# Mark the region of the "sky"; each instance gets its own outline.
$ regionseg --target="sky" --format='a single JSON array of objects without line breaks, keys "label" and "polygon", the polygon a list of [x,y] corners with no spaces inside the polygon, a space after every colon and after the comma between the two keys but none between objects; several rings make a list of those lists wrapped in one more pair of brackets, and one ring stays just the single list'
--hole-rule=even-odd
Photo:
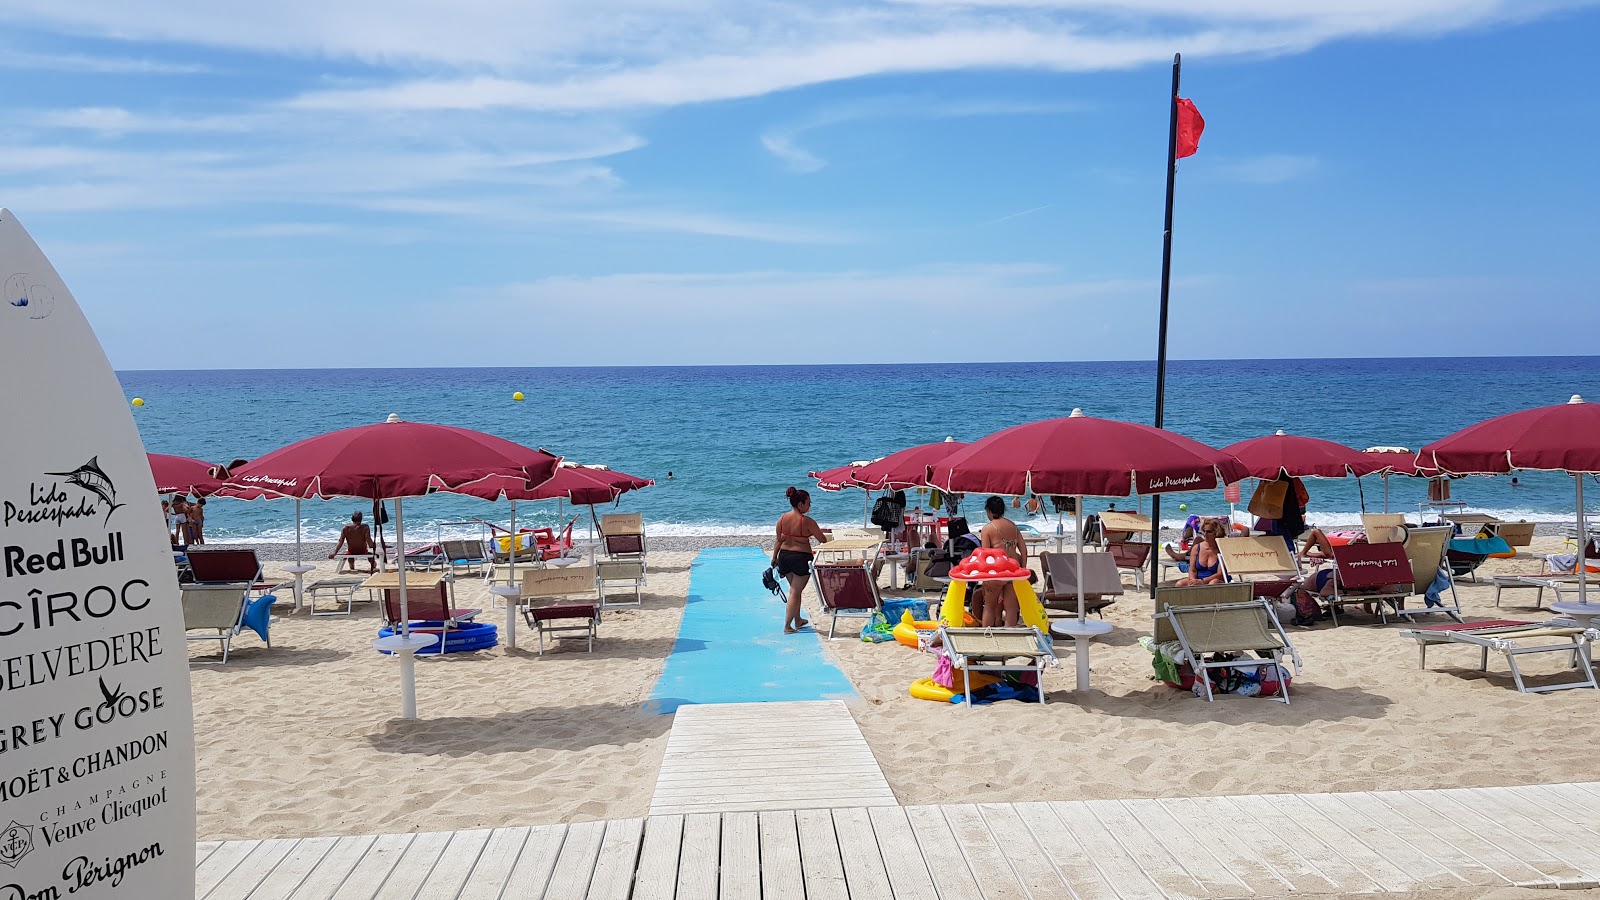
[{"label": "sky", "polygon": [[0,204],[15,212],[63,275],[117,368],[831,363],[1147,359],[1155,352],[1172,54],[1183,53],[1183,89],[1208,121],[1198,153],[1178,165],[1169,352],[1177,358],[1593,354],[1600,323],[1594,274],[1600,101],[1588,64],[1600,22],[1595,0],[566,0],[275,0],[271,4],[208,0],[0,0]]}]

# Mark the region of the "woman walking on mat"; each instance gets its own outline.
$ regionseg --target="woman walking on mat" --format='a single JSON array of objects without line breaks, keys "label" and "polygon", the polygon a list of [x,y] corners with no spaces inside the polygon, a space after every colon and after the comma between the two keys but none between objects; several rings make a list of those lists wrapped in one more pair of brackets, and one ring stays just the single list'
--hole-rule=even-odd
[{"label": "woman walking on mat", "polygon": [[789,592],[784,629],[785,633],[792,634],[810,623],[801,616],[802,594],[810,579],[810,564],[813,558],[811,539],[826,543],[830,536],[808,514],[812,506],[808,491],[791,486],[785,491],[792,508],[777,521],[775,547],[772,562],[779,576],[788,579]]}]

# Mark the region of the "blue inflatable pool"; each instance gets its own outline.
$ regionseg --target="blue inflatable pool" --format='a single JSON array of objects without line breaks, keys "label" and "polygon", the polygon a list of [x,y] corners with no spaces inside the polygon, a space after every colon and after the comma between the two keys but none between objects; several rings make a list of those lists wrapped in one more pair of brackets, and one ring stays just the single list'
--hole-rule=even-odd
[{"label": "blue inflatable pool", "polygon": [[[448,635],[443,644],[436,644],[427,649],[419,651],[419,655],[426,654],[469,652],[490,649],[498,644],[497,627],[491,623],[469,622],[449,629]],[[419,622],[412,624],[411,631],[440,635],[443,623],[438,622]],[[396,631],[390,627],[382,627],[379,633],[380,638],[392,636]]]}]

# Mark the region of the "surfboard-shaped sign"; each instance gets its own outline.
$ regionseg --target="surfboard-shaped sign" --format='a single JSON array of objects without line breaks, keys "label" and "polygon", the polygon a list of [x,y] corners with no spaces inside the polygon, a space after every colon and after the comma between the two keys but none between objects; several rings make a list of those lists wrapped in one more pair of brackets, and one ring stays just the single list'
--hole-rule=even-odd
[{"label": "surfboard-shaped sign", "polygon": [[192,715],[184,625],[170,544],[145,452],[117,379],[83,313],[48,260],[10,212],[0,208],[0,515],[0,900],[194,897],[195,795]]}]

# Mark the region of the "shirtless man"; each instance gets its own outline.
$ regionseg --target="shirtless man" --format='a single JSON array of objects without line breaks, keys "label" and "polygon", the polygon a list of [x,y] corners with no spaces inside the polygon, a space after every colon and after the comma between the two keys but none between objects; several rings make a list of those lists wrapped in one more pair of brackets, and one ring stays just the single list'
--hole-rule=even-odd
[{"label": "shirtless man", "polygon": [[[1002,549],[1020,565],[1027,567],[1027,549],[1019,529],[1005,516],[1006,508],[1004,500],[997,496],[990,496],[984,504],[989,521],[981,530],[981,547]],[[1020,606],[1012,582],[987,583],[980,596],[982,609],[973,611],[985,627],[995,627],[1003,624],[1008,627],[1016,626],[1020,618]]]},{"label": "shirtless man", "polygon": [[[352,514],[352,522],[341,530],[339,541],[334,551],[328,555],[330,560],[339,555],[342,549],[351,556],[368,555],[369,574],[376,571],[370,528],[362,522],[362,513],[358,511]],[[341,561],[335,571],[343,571],[345,563],[349,565],[349,571],[355,573],[355,559],[346,559]]]}]

